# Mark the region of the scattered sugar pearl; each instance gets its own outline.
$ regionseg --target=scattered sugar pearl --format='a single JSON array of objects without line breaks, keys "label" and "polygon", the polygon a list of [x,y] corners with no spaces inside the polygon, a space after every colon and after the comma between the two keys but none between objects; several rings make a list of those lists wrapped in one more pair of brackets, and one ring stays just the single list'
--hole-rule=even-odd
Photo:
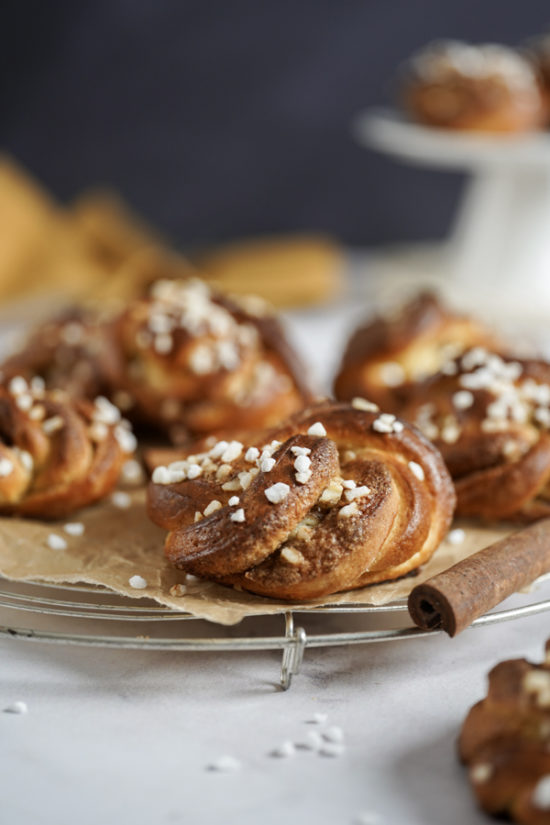
[{"label": "scattered sugar pearl", "polygon": [[28,712],[28,708],[27,704],[23,701],[18,700],[10,704],[3,708],[3,712],[6,713],[18,715],[26,714]]},{"label": "scattered sugar pearl", "polygon": [[372,424],[372,428],[377,432],[387,434],[391,433],[393,430],[392,424],[387,424],[380,420],[381,419],[376,419]]},{"label": "scattered sugar pearl", "polygon": [[327,435],[327,431],[322,423],[318,421],[313,424],[308,428],[307,433],[308,435],[313,436],[324,437]]},{"label": "scattered sugar pearl", "polygon": [[234,757],[229,755],[223,755],[207,766],[207,770],[215,772],[234,772],[240,770],[242,766],[240,761]]},{"label": "scattered sugar pearl", "polygon": [[34,460],[32,456],[28,451],[24,450],[14,447],[13,451],[18,457],[25,470],[30,473],[34,467]]},{"label": "scattered sugar pearl", "polygon": [[374,403],[368,400],[361,397],[356,397],[352,399],[351,404],[353,408],[359,410],[367,412],[371,412],[375,413],[379,412],[379,407]]},{"label": "scattered sugar pearl", "polygon": [[395,415],[388,413],[381,413],[377,419],[372,424],[372,428],[377,432],[388,434],[391,433],[398,433],[403,431],[404,425],[396,419]]},{"label": "scattered sugar pearl", "polygon": [[309,724],[323,724],[327,721],[328,717],[327,713],[317,712],[312,715],[312,717],[306,721]]},{"label": "scattered sugar pearl", "polygon": [[131,505],[131,498],[129,494],[123,491],[115,491],[111,496],[111,501],[114,506],[120,509],[128,509]]},{"label": "scattered sugar pearl", "polygon": [[301,552],[290,547],[284,547],[280,553],[280,557],[284,560],[291,564],[295,565],[300,563],[304,561],[304,557]]},{"label": "scattered sugar pearl", "polygon": [[226,478],[233,472],[233,467],[229,464],[225,464],[225,463],[220,465],[220,466],[216,472],[216,481],[222,481]]},{"label": "scattered sugar pearl", "polygon": [[352,502],[344,506],[339,510],[338,515],[339,518],[349,518],[355,515],[359,512],[358,509],[357,504],[354,500]]},{"label": "scattered sugar pearl", "polygon": [[358,498],[364,497],[370,495],[371,491],[369,487],[365,485],[362,485],[345,491],[345,498],[350,502]]},{"label": "scattered sugar pearl", "polygon": [[14,376],[10,381],[8,386],[9,392],[13,395],[18,395],[24,393],[28,390],[28,385],[25,379],[21,376]]},{"label": "scattered sugar pearl", "polygon": [[531,801],[534,807],[540,810],[550,810],[550,774],[546,774],[540,778],[535,787],[531,797]]},{"label": "scattered sugar pearl", "polygon": [[404,369],[399,363],[389,361],[380,365],[380,376],[383,383],[389,387],[396,387],[401,385],[405,381],[406,375]]},{"label": "scattered sugar pearl", "polygon": [[147,586],[147,580],[139,575],[133,575],[128,581],[129,585],[134,589],[145,589]]},{"label": "scattered sugar pearl", "polygon": [[535,703],[540,708],[550,708],[550,675],[547,670],[531,670],[524,675],[522,682],[522,687],[525,692],[533,695]]},{"label": "scattered sugar pearl", "polygon": [[276,460],[270,457],[266,457],[261,459],[260,464],[260,470],[265,473],[270,472],[274,467],[276,463]]},{"label": "scattered sugar pearl", "polygon": [[447,536],[447,540],[453,545],[457,545],[463,543],[465,539],[465,531],[460,528],[455,528],[450,531]]},{"label": "scattered sugar pearl", "polygon": [[277,747],[271,752],[271,756],[279,758],[287,758],[295,756],[296,750],[295,745],[290,741],[284,741],[281,745]]},{"label": "scattered sugar pearl", "polygon": [[321,735],[317,730],[311,730],[306,733],[305,739],[297,744],[300,748],[307,750],[319,750],[323,745],[323,740]]},{"label": "scattered sugar pearl", "polygon": [[203,511],[204,516],[208,516],[218,510],[222,508],[222,503],[218,500],[212,500]]},{"label": "scattered sugar pearl", "polygon": [[45,434],[50,435],[54,433],[63,428],[64,424],[63,418],[60,416],[53,416],[52,418],[44,420],[42,424],[42,428]]},{"label": "scattered sugar pearl", "polygon": [[254,473],[251,471],[243,471],[238,474],[238,479],[242,490],[246,490],[250,484],[254,477]]},{"label": "scattered sugar pearl", "polygon": [[165,354],[169,353],[172,349],[173,343],[172,337],[168,334],[160,334],[155,337],[154,342],[154,348],[157,353],[161,354]]},{"label": "scattered sugar pearl", "polygon": [[32,407],[29,412],[29,418],[34,421],[40,421],[44,419],[46,414],[46,410],[43,405],[37,404]]},{"label": "scattered sugar pearl", "polygon": [[47,539],[47,543],[50,548],[54,550],[63,550],[67,549],[67,543],[65,539],[61,536],[54,533],[50,533]]},{"label": "scattered sugar pearl", "polygon": [[188,468],[186,474],[188,479],[192,480],[199,477],[202,473],[202,468],[199,464],[195,463],[191,463]]},{"label": "scattered sugar pearl", "polygon": [[244,508],[240,508],[234,512],[230,516],[230,521],[238,523],[244,523],[246,519],[245,516]]},{"label": "scattered sugar pearl", "polygon": [[337,757],[341,756],[345,752],[345,748],[343,744],[332,742],[325,742],[322,746],[318,753],[322,756],[331,757]]},{"label": "scattered sugar pearl", "polygon": [[237,496],[233,496],[229,499],[228,504],[230,506],[235,506],[239,504],[241,499]]},{"label": "scattered sugar pearl", "polygon": [[160,482],[156,481],[155,483],[168,484],[177,484],[187,478],[187,464],[182,461],[176,461],[172,464],[169,464],[168,467],[164,467],[159,473],[155,472],[160,468],[155,468],[153,482],[156,479],[161,479]]},{"label": "scattered sugar pearl", "polygon": [[306,484],[310,480],[312,476],[312,470],[308,470],[304,472],[299,472],[295,474],[295,478],[296,482],[302,484]]},{"label": "scattered sugar pearl", "polygon": [[14,465],[12,461],[8,458],[2,457],[0,460],[0,478],[6,477],[10,475],[14,469]]},{"label": "scattered sugar pearl", "polygon": [[152,332],[158,335],[162,334],[166,334],[170,332],[172,328],[172,319],[165,315],[161,314],[152,314],[148,320],[148,326],[151,331]]},{"label": "scattered sugar pearl", "polygon": [[115,426],[114,434],[117,441],[122,450],[127,453],[133,453],[137,447],[137,440],[132,431],[122,424]]},{"label": "scattered sugar pearl", "polygon": [[221,456],[221,461],[225,463],[230,463],[237,459],[241,455],[243,447],[242,443],[238,441],[231,441],[227,446]]},{"label": "scattered sugar pearl", "polygon": [[98,396],[95,400],[94,419],[110,425],[118,423],[122,417],[117,407],[113,404],[104,396]]},{"label": "scattered sugar pearl", "polygon": [[342,728],[338,726],[331,726],[323,731],[323,737],[327,742],[336,743],[342,743],[344,740],[344,734]]},{"label": "scattered sugar pearl", "polygon": [[278,482],[265,490],[265,495],[268,500],[272,503],[279,503],[283,501],[288,495],[290,491],[290,486],[283,482]]},{"label": "scattered sugar pearl", "polygon": [[411,471],[416,478],[420,481],[425,481],[425,475],[424,470],[422,466],[416,462],[412,460],[408,462],[408,466]]},{"label": "scattered sugar pearl", "polygon": [[471,407],[474,403],[474,397],[472,393],[468,390],[462,390],[457,392],[452,396],[452,400],[453,404],[457,409],[461,410],[465,410]]},{"label": "scattered sugar pearl", "polygon": [[109,432],[108,426],[104,423],[99,421],[94,421],[91,425],[88,430],[89,437],[96,442],[101,442],[105,440],[108,436]]},{"label": "scattered sugar pearl", "polygon": [[171,483],[171,475],[168,467],[162,465],[155,468],[152,474],[152,481],[157,484],[166,485]]},{"label": "scattered sugar pearl", "polygon": [[46,386],[45,381],[43,377],[38,375],[32,377],[30,381],[30,386],[32,391],[35,395],[39,395],[44,392]]},{"label": "scattered sugar pearl", "polygon": [[441,438],[444,442],[448,444],[452,444],[456,442],[460,435],[460,428],[455,424],[447,424],[443,429],[441,433]]},{"label": "scattered sugar pearl", "polygon": [[258,459],[260,455],[258,448],[254,447],[250,447],[245,454],[245,461],[252,463]]},{"label": "scattered sugar pearl", "polygon": [[473,782],[477,784],[481,784],[487,782],[491,776],[493,772],[493,766],[487,763],[480,763],[473,766],[469,773],[470,777]]},{"label": "scattered sugar pearl", "polygon": [[222,490],[227,491],[236,491],[241,489],[241,483],[237,475],[237,477],[229,481],[222,484]]},{"label": "scattered sugar pearl", "polygon": [[308,456],[304,455],[298,455],[294,462],[294,467],[298,473],[303,473],[307,472],[310,468],[311,464],[311,460]]},{"label": "scattered sugar pearl", "polygon": [[16,396],[15,402],[17,407],[21,410],[25,412],[29,411],[33,405],[33,397],[29,394],[23,393]]},{"label": "scattered sugar pearl", "polygon": [[295,445],[290,448],[290,451],[296,456],[306,456],[310,455],[311,451],[311,449]]},{"label": "scattered sugar pearl", "polygon": [[218,442],[210,449],[209,454],[211,458],[216,459],[220,458],[223,453],[228,446],[228,442],[223,440]]},{"label": "scattered sugar pearl", "polygon": [[452,375],[456,375],[458,371],[458,367],[456,363],[452,361],[448,361],[442,365],[441,370],[440,370],[442,374],[450,376]]},{"label": "scattered sugar pearl", "polygon": [[341,482],[343,487],[348,490],[353,489],[356,487],[356,482],[352,479],[346,479]]},{"label": "scattered sugar pearl", "polygon": [[84,524],[80,522],[71,522],[65,524],[63,529],[68,535],[75,536],[80,536],[84,534],[85,528]]}]

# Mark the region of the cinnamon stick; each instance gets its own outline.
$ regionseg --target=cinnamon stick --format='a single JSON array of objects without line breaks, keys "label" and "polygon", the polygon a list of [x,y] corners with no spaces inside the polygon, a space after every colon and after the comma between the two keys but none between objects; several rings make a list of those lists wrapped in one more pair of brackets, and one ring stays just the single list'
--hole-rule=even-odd
[{"label": "cinnamon stick", "polygon": [[442,629],[453,637],[470,625],[474,620],[515,592],[528,585],[541,575],[550,571],[550,518],[545,518],[485,548],[414,588],[410,594],[408,602],[409,612],[414,623],[423,629]]}]

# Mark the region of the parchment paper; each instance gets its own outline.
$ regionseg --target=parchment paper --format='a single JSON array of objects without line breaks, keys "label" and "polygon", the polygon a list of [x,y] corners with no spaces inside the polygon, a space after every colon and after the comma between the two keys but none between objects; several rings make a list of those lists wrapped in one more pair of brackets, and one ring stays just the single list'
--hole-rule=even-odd
[{"label": "parchment paper", "polygon": [[[122,595],[134,598],[150,598],[162,605],[222,624],[237,624],[244,616],[280,613],[293,608],[307,609],[324,604],[346,604],[379,605],[407,596],[415,585],[513,531],[509,525],[487,527],[460,523],[466,534],[464,542],[454,545],[445,540],[430,561],[418,574],[395,581],[305,602],[280,602],[207,582],[187,579],[184,573],[175,569],[163,558],[163,544],[165,533],[150,522],[145,511],[145,491],[141,489],[130,492],[131,504],[126,510],[116,507],[109,499],[66,520],[50,522],[5,517],[0,519],[0,575],[10,580],[58,583],[74,583],[81,582],[105,586]],[[62,529],[67,521],[80,521],[86,526],[83,536],[70,536]],[[67,550],[54,550],[49,547],[48,538],[53,532],[67,541]],[[129,579],[136,574],[148,581],[146,589],[136,590],[129,585]],[[187,592],[182,596],[172,596],[169,589],[177,583],[186,584]]]}]

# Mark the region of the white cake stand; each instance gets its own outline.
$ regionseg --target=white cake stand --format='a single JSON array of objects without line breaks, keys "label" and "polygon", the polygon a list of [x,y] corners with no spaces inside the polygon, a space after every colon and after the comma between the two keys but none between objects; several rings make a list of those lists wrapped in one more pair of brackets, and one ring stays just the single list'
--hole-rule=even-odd
[{"label": "white cake stand", "polygon": [[[354,122],[354,134],[360,143],[414,164],[470,172],[470,178],[466,186],[450,237],[446,245],[443,268],[439,275],[443,291],[452,293],[468,309],[491,306],[494,315],[512,317],[521,313],[524,318],[550,318],[550,134],[537,133],[521,136],[488,136],[451,133],[414,124],[392,110],[371,110],[359,115]],[[418,192],[418,209],[422,208],[422,192]]]}]

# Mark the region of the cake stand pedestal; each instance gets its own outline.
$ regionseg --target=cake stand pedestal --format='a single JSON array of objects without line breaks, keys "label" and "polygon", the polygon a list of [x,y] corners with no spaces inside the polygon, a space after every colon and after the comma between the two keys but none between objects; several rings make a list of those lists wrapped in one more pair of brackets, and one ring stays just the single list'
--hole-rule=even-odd
[{"label": "cake stand pedestal", "polygon": [[[386,110],[371,110],[358,116],[354,123],[354,134],[362,144],[394,156],[399,160],[425,166],[462,171],[470,173],[445,251],[440,279],[441,292],[452,294],[465,309],[476,309],[481,304],[500,316],[550,317],[550,136],[544,133],[515,136],[489,136],[451,133],[414,124],[395,112]],[[423,199],[419,191],[419,207]]]}]

